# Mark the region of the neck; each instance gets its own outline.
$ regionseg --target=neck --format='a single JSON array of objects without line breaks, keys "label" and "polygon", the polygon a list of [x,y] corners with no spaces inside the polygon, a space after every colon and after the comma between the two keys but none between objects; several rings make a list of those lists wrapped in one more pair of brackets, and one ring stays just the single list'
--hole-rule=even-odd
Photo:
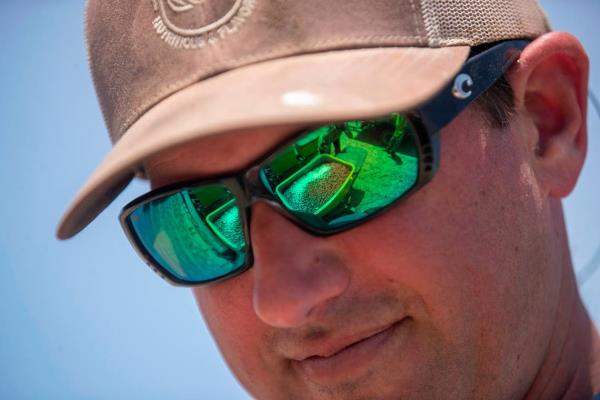
[{"label": "neck", "polygon": [[555,325],[546,356],[529,390],[524,399],[551,399],[574,400],[591,398],[593,394],[600,392],[600,337],[588,315],[582,302],[578,290],[567,240],[562,210],[562,206],[558,203],[555,207],[555,216],[556,228],[560,231],[559,239],[563,257],[563,276]]}]

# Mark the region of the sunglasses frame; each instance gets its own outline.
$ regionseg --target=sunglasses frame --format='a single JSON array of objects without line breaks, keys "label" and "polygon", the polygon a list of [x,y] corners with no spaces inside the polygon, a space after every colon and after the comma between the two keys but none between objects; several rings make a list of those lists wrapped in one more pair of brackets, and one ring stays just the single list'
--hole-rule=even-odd
[{"label": "sunglasses frame", "polygon": [[[308,232],[320,236],[326,236],[345,231],[369,221],[385,212],[420,189],[432,179],[439,166],[440,158],[440,130],[456,117],[495,83],[516,60],[529,41],[525,40],[511,40],[488,46],[475,48],[461,70],[457,73],[455,78],[431,100],[414,111],[400,114],[404,116],[410,124],[415,137],[419,160],[419,170],[416,183],[404,194],[386,206],[359,220],[331,230],[322,230],[309,225],[289,211],[263,186],[258,177],[259,168],[280,153],[279,151],[294,143],[298,138],[324,125],[335,125],[339,123],[321,124],[300,131],[273,146],[257,161],[255,160],[238,172],[221,174],[210,179],[195,179],[174,183],[151,191],[129,202],[122,210],[119,216],[120,223],[127,237],[140,257],[162,278],[175,286],[193,287],[222,281],[238,275],[248,270],[254,263],[249,227],[251,218],[251,205],[257,202],[264,202],[270,205],[279,213]],[[228,273],[213,279],[201,281],[187,281],[176,276],[158,262],[145,248],[128,218],[138,207],[182,191],[215,184],[222,185],[228,189],[236,200],[240,215],[246,245],[243,265]]]}]

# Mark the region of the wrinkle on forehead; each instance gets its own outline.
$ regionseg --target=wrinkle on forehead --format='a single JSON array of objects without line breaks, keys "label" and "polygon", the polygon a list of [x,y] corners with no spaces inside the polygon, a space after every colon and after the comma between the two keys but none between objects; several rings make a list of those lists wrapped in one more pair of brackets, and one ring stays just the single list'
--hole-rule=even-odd
[{"label": "wrinkle on forehead", "polygon": [[300,130],[300,126],[281,126],[241,130],[200,138],[194,141],[166,150],[147,159],[144,163],[144,167],[153,187],[156,187],[183,180],[207,177],[242,169],[254,160],[261,158],[268,150],[286,138]]}]

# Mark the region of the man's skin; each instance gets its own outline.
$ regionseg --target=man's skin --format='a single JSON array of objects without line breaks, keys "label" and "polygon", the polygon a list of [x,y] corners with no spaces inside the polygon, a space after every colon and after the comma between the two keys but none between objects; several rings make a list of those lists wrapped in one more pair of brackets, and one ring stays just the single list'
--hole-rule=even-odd
[{"label": "man's skin", "polygon": [[[582,304],[575,281],[560,201],[573,190],[585,159],[588,60],[578,40],[565,33],[549,33],[528,46],[507,76],[515,92],[516,111],[507,129],[490,129],[477,108],[471,107],[441,132],[442,158],[439,172],[426,187],[380,216],[349,231],[321,238],[308,234],[264,202],[253,204],[250,228],[255,265],[244,274],[221,283],[193,289],[194,295],[223,356],[244,387],[257,399],[588,399],[600,390],[600,339]],[[299,127],[285,127],[253,129],[209,137],[154,157],[145,164],[154,188],[185,179],[206,177],[242,168]],[[365,338],[369,340],[342,349]]]}]

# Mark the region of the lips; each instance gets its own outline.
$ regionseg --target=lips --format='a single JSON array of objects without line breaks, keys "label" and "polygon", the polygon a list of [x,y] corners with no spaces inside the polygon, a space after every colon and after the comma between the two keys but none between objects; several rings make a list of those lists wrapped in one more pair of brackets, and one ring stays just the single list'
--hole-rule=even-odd
[{"label": "lips", "polygon": [[317,348],[312,348],[292,360],[294,367],[312,381],[319,383],[327,383],[341,379],[345,379],[365,371],[377,359],[385,355],[387,348],[400,331],[404,331],[403,327],[407,318],[391,324],[350,337],[326,343]]}]

